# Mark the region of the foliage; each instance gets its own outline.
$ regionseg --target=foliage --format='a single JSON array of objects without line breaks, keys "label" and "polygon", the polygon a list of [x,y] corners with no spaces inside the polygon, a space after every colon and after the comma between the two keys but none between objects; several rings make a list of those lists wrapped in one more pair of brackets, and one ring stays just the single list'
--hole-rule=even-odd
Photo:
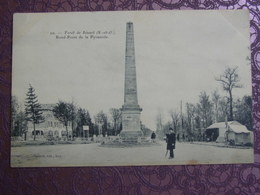
[{"label": "foliage", "polygon": [[178,126],[179,126],[180,118],[179,113],[175,111],[171,110],[170,113],[170,115],[172,122],[173,129],[177,130]]},{"label": "foliage", "polygon": [[77,129],[76,127],[77,136],[83,137],[84,136],[83,131],[83,127],[84,125],[88,125],[89,127],[89,132],[92,136],[94,132],[93,131],[93,125],[89,112],[87,110],[80,108],[79,108],[77,112],[77,118],[76,116],[77,124]]},{"label": "foliage", "polygon": [[112,116],[113,125],[113,129],[112,134],[115,135],[119,134],[120,132],[120,126],[122,122],[122,113],[120,109],[115,108],[111,108],[110,110],[111,118]]},{"label": "foliage", "polygon": [[25,139],[26,141],[26,134],[28,129],[27,127],[27,123],[26,116],[24,112],[20,111],[17,115],[14,122],[14,127],[13,136],[22,136],[24,133]]},{"label": "foliage", "polygon": [[212,124],[212,103],[210,102],[209,95],[208,96],[204,90],[200,95],[199,98],[199,103],[197,105],[198,110],[198,114],[200,117],[202,121],[202,127],[205,128],[211,124]]},{"label": "foliage", "polygon": [[222,122],[225,121],[226,116],[230,115],[229,114],[229,110],[228,108],[229,104],[228,99],[229,98],[223,97],[221,99],[220,97],[218,108],[218,114],[219,112],[218,118],[218,122]]},{"label": "foliage", "polygon": [[66,128],[67,139],[69,139],[69,135],[68,128],[69,122],[73,120],[74,116],[74,113],[73,108],[70,103],[65,102],[63,101],[59,101],[55,107],[54,105],[53,111],[54,117],[58,119]]},{"label": "foliage", "polygon": [[194,105],[190,103],[186,103],[186,126],[187,132],[188,134],[192,134],[192,129],[194,124],[194,120],[196,109],[195,105]]},{"label": "foliage", "polygon": [[77,109],[76,104],[75,106],[74,102],[70,102],[72,103],[67,103],[70,111],[71,111],[71,118],[70,118],[72,130],[73,134],[75,132],[75,128],[76,124],[75,126],[76,121]]},{"label": "foliage", "polygon": [[159,110],[156,117],[156,133],[161,140],[164,136],[165,136],[166,132],[164,128],[164,123],[163,119],[164,119],[163,115],[162,110]]},{"label": "foliage", "polygon": [[12,119],[11,132],[11,136],[22,136],[24,133],[25,138],[24,138],[26,141],[27,126],[27,122],[25,113],[24,113],[19,105],[17,97],[13,96],[12,95],[11,103]]},{"label": "foliage", "polygon": [[[167,132],[170,126],[176,130],[176,135],[178,140],[183,141],[189,141],[193,140],[202,141],[203,139],[203,133],[207,127],[211,125],[216,114],[218,112],[218,122],[224,122],[226,116],[228,112],[228,102],[226,97],[221,97],[218,93],[216,98],[215,96],[215,104],[217,98],[217,104],[219,105],[214,104],[214,96],[210,100],[210,96],[205,93],[207,92],[201,92],[199,97],[199,101],[196,106],[190,103],[186,103],[186,113],[184,113],[182,117],[183,121],[181,129],[180,121],[181,109],[179,112],[176,110],[172,110],[169,112],[169,116],[172,120],[164,122],[164,118],[160,111],[157,116],[157,128],[156,132],[159,138],[163,138]],[[251,96],[244,96],[241,100],[239,99],[234,102],[234,119],[244,125],[250,130],[252,130],[252,100]],[[215,109],[219,109],[216,113]]]},{"label": "foliage", "polygon": [[241,101],[239,98],[235,103],[234,119],[236,120],[247,127],[250,131],[251,130],[253,129],[252,118],[252,100],[251,96],[244,96]]},{"label": "foliage", "polygon": [[16,132],[14,127],[16,126],[14,125],[16,120],[17,115],[19,108],[18,101],[16,96],[12,96],[11,99],[11,112],[12,118],[11,131],[11,135],[13,136],[17,136],[18,134],[18,132]]},{"label": "foliage", "polygon": [[151,135],[152,134],[152,130],[147,127],[143,124],[141,122],[141,131],[142,131],[144,136],[146,136],[146,137]]},{"label": "foliage", "polygon": [[213,113],[215,117],[214,116],[214,121],[217,122],[219,122],[219,104],[221,97],[217,90],[214,90],[214,92],[212,94],[213,110]]},{"label": "foliage", "polygon": [[98,127],[98,135],[102,134],[104,137],[108,132],[108,118],[106,114],[102,111],[101,111],[94,116],[95,122],[96,127]]}]

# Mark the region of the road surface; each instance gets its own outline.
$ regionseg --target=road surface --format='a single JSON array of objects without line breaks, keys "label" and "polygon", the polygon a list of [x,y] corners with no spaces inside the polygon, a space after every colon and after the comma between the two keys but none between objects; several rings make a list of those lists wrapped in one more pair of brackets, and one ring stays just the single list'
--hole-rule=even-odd
[{"label": "road surface", "polygon": [[100,147],[100,144],[96,143],[86,144],[75,144],[31,146],[13,147],[11,149],[11,167],[27,167],[70,166],[102,166],[125,165],[169,165],[192,164],[210,164],[243,163],[253,163],[253,149],[226,148],[208,145],[204,145],[188,143],[176,143],[175,158],[171,159],[165,158],[166,148],[166,142],[160,142],[156,145],[143,147],[123,148]]}]

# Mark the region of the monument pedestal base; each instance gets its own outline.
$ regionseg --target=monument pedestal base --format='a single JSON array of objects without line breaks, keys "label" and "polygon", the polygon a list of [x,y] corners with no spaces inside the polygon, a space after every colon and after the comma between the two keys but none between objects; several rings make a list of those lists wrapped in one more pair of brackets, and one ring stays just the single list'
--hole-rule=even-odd
[{"label": "monument pedestal base", "polygon": [[141,143],[143,135],[142,131],[121,131],[120,136],[121,139],[123,143],[130,143],[128,144],[135,143]]}]

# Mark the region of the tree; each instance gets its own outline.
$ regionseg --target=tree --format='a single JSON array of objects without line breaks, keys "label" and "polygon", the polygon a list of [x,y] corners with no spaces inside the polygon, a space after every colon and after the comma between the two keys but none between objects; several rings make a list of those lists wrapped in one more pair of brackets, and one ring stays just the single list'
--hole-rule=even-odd
[{"label": "tree", "polygon": [[25,137],[24,138],[26,141],[27,126],[27,122],[25,112],[22,111],[21,106],[20,104],[19,106],[18,100],[16,96],[12,96],[11,101],[11,105],[12,119],[11,132],[11,136],[22,136],[24,134]]},{"label": "tree", "polygon": [[164,124],[163,118],[164,120],[163,114],[161,109],[159,109],[156,117],[156,133],[158,136],[158,137],[162,139],[165,135],[166,132],[164,131],[163,124],[164,126],[163,122]]},{"label": "tree", "polygon": [[101,128],[101,132],[99,132],[99,136],[101,134],[105,135],[107,133],[108,127],[108,119],[106,114],[102,111],[101,111],[94,117],[96,125],[98,125],[99,128]]},{"label": "tree", "polygon": [[239,98],[235,103],[234,118],[236,120],[247,127],[250,131],[251,130],[253,129],[252,118],[252,100],[251,96],[244,96],[241,101]]},{"label": "tree", "polygon": [[65,127],[66,129],[67,139],[69,139],[68,126],[70,121],[72,121],[73,117],[73,112],[72,108],[70,104],[62,101],[59,101],[55,107],[54,105],[53,111],[54,117],[58,119]]},{"label": "tree", "polygon": [[169,129],[172,128],[172,125],[170,121],[166,122],[163,126],[164,137],[168,132],[169,134]]},{"label": "tree", "polygon": [[218,77],[220,78],[215,78],[215,80],[220,82],[222,85],[223,90],[227,92],[229,96],[229,120],[233,121],[233,99],[232,92],[234,88],[241,88],[242,86],[243,85],[239,84],[240,80],[239,76],[237,72],[238,67],[233,68],[227,67],[229,68],[226,68],[223,74]]},{"label": "tree", "polygon": [[147,127],[143,124],[142,123],[141,121],[141,130],[143,133],[143,135],[147,137],[148,136],[150,136],[153,131]]},{"label": "tree", "polygon": [[27,121],[31,121],[33,124],[33,129],[34,139],[35,141],[36,137],[35,125],[40,123],[45,121],[44,120],[44,119],[41,106],[38,102],[37,96],[36,96],[34,88],[30,85],[28,91],[26,95],[27,97],[25,103],[25,109],[26,119]]},{"label": "tree", "polygon": [[226,116],[230,115],[229,114],[229,110],[228,107],[229,101],[228,103],[229,99],[228,101],[229,98],[225,97],[221,97],[223,98],[220,98],[218,106],[219,114],[219,121],[223,122],[224,121],[226,120]]},{"label": "tree", "polygon": [[202,127],[205,128],[210,125],[212,124],[212,104],[209,99],[209,97],[204,90],[200,95],[199,98],[199,102],[197,106],[198,112],[199,115],[202,120]]},{"label": "tree", "polygon": [[11,131],[11,135],[13,136],[17,136],[18,133],[16,132],[15,125],[18,112],[19,108],[18,100],[16,96],[12,96],[11,99],[11,112],[12,116]]},{"label": "tree", "polygon": [[179,123],[179,118],[180,120],[179,114],[175,111],[171,110],[170,112],[170,116],[172,120],[172,124],[175,131],[177,132],[178,125]]},{"label": "tree", "polygon": [[217,90],[213,90],[215,91],[212,93],[212,101],[214,105],[214,113],[215,117],[213,118],[215,118],[215,122],[219,122],[219,106],[220,96]]},{"label": "tree", "polygon": [[89,112],[87,110],[80,108],[79,107],[77,114],[77,136],[83,136],[83,127],[84,125],[88,125],[89,127],[89,132],[93,131],[92,130],[93,125],[91,119]]},{"label": "tree", "polygon": [[121,113],[120,109],[115,108],[111,108],[110,111],[110,113],[112,117],[113,123],[114,134],[115,136],[118,132],[119,134],[119,129],[121,121],[121,117],[122,113]]},{"label": "tree", "polygon": [[194,105],[190,103],[186,103],[187,120],[187,130],[189,135],[194,134],[193,129],[194,131],[194,124],[195,110],[196,110]]},{"label": "tree", "polygon": [[[75,132],[75,124],[76,120],[75,122],[77,112],[77,108],[75,104],[73,103],[75,102],[70,102],[72,103],[67,103],[70,111],[71,111],[71,118],[70,119],[72,128],[72,132],[73,132]],[[73,137],[73,133],[72,134]]]},{"label": "tree", "polygon": [[26,115],[23,111],[19,111],[15,119],[14,124],[14,132],[13,136],[20,136],[24,135],[24,140],[28,139],[27,138],[27,124]]},{"label": "tree", "polygon": [[196,114],[194,120],[195,125],[194,123],[194,125],[197,132],[198,140],[201,141],[203,136],[203,131],[201,125],[201,120],[200,116]]}]

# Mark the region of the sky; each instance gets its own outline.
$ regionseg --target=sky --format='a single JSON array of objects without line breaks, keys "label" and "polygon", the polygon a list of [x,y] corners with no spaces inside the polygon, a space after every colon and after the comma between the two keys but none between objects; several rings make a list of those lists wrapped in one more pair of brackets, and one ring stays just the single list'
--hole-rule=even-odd
[{"label": "sky", "polygon": [[[124,77],[125,55],[126,23],[133,21],[137,78],[138,103],[143,110],[141,114],[141,121],[148,127],[155,130],[156,124],[156,116],[159,111],[164,113],[165,117],[169,116],[169,111],[173,109],[178,111],[182,100],[184,108],[185,102],[198,103],[200,91],[205,91],[210,95],[216,88],[221,95],[226,95],[221,88],[220,84],[215,79],[228,67],[237,67],[243,88],[234,90],[234,98],[240,98],[246,95],[251,95],[251,80],[250,63],[247,58],[250,54],[249,45],[249,18],[247,10],[221,10],[207,11],[160,11],[104,12],[15,14],[14,19],[13,48],[13,63],[12,94],[17,96],[19,101],[24,101],[30,83],[34,87],[40,103],[56,103],[60,100],[73,101],[79,106],[88,110],[92,116],[102,110],[107,113],[110,108],[121,108],[124,100]],[[92,32],[101,32],[104,38],[89,38]],[[56,36],[63,37],[69,35],[78,37],[68,39],[56,38]],[[89,39],[84,37],[88,31]],[[79,39],[80,34],[83,38]]]}]

